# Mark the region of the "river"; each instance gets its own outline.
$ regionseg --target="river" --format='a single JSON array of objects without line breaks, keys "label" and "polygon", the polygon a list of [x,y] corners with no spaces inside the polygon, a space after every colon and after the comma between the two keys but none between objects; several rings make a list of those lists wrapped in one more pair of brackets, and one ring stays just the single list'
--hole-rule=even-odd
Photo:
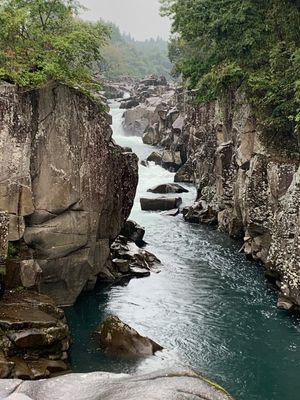
[{"label": "river", "polygon": [[[224,386],[238,400],[298,400],[300,396],[300,318],[276,308],[277,292],[266,282],[261,265],[248,260],[238,252],[240,244],[209,226],[185,223],[182,216],[167,217],[155,212],[144,212],[140,210],[139,198],[152,186],[173,181],[173,174],[154,164],[147,167],[140,166],[138,190],[131,217],[146,228],[147,249],[155,253],[162,261],[161,273],[142,279],[134,279],[124,284],[98,286],[95,291],[82,294],[75,306],[66,310],[72,336],[71,361],[74,372],[101,370],[113,372],[125,372],[148,371],[170,365],[182,363],[202,372]],[[107,355],[100,351],[93,336],[94,328],[109,314],[115,314],[142,333],[160,343],[165,349],[162,353],[145,360],[134,361]],[[121,145],[132,147],[142,161],[154,149],[142,143],[141,138],[125,135],[122,128],[122,113],[117,102],[112,102],[111,109],[113,120],[114,139]],[[195,197],[195,188],[184,185],[191,191],[182,196],[185,204],[191,204]]]}]

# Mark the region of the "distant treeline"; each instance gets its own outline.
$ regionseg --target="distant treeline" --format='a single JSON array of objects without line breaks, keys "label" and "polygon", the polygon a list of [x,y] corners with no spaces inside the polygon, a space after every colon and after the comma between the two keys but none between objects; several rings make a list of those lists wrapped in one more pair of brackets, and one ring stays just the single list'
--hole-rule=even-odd
[{"label": "distant treeline", "polygon": [[121,76],[127,76],[141,78],[151,74],[165,75],[167,78],[170,76],[171,64],[168,57],[168,43],[159,37],[143,41],[137,41],[129,35],[122,34],[116,25],[109,23],[109,27],[111,31],[109,43],[101,49],[102,57],[102,61],[98,63],[99,69],[104,76],[111,79],[117,78]]}]

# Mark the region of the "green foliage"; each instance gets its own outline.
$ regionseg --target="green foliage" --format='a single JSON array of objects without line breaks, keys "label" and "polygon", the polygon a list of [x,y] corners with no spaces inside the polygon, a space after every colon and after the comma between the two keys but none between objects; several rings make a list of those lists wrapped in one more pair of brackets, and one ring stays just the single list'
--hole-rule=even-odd
[{"label": "green foliage", "polygon": [[9,242],[8,245],[8,251],[7,255],[8,259],[14,259],[19,258],[20,254],[20,244],[19,242],[13,243],[14,242]]},{"label": "green foliage", "polygon": [[101,58],[100,49],[107,40],[109,32],[107,27],[99,22],[95,24],[81,21],[77,18],[78,4],[73,0],[2,0],[0,7],[0,78],[9,79],[21,86],[30,87],[36,87],[40,86],[49,80],[58,80],[73,85],[81,86],[86,89],[92,88],[96,82],[92,78],[90,66],[93,62]]},{"label": "green foliage", "polygon": [[222,97],[228,90],[243,87],[266,133],[273,135],[284,135],[289,138],[300,136],[299,128],[300,114],[300,0],[239,0],[161,0],[163,14],[171,17],[173,24],[173,38],[169,48],[170,59],[175,63],[173,73],[182,76],[188,87],[199,89],[199,101],[204,102]]},{"label": "green foliage", "polygon": [[105,77],[112,79],[122,76],[126,76],[142,78],[150,74],[164,75],[168,77],[170,76],[171,64],[168,58],[168,44],[160,38],[143,41],[136,41],[129,35],[121,34],[119,28],[113,24],[108,24],[108,26],[111,31],[111,39],[107,45],[102,49],[103,60],[98,63],[98,69],[104,72]]}]

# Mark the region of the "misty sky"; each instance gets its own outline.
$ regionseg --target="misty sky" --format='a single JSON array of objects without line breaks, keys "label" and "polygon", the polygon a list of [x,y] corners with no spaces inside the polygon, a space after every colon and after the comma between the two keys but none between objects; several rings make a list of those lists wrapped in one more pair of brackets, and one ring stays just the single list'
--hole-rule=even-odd
[{"label": "misty sky", "polygon": [[81,13],[82,18],[95,21],[101,18],[102,19],[113,22],[119,26],[122,33],[123,32],[130,33],[135,39],[142,40],[152,37],[156,38],[158,36],[168,39],[170,27],[170,24],[168,18],[163,18],[159,16],[159,0],[80,0],[80,3],[89,9],[88,11]]}]

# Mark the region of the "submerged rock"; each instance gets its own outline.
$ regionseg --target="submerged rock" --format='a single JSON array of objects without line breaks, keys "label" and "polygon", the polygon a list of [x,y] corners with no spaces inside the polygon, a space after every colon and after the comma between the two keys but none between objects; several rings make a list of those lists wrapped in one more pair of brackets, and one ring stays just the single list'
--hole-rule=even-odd
[{"label": "submerged rock", "polygon": [[170,183],[168,184],[161,184],[147,190],[149,192],[161,194],[174,193],[185,193],[189,192],[189,191],[180,185],[175,183]]},{"label": "submerged rock", "polygon": [[235,400],[224,389],[207,378],[189,369],[181,368],[170,368],[164,370],[138,375],[114,374],[103,372],[97,372],[86,374],[71,374],[58,377],[44,381],[28,382],[23,382],[19,380],[11,381],[4,380],[0,387],[0,398],[27,400],[66,400],[68,394],[68,399],[77,400],[139,400],[143,399],[148,400],[201,400]]},{"label": "submerged rock", "polygon": [[158,211],[171,210],[179,207],[183,200],[179,197],[167,197],[161,196],[163,197],[153,198],[140,198],[141,208],[142,210],[147,211]]},{"label": "submerged rock", "polygon": [[136,330],[123,322],[117,316],[110,316],[97,328],[96,332],[99,336],[101,346],[107,351],[124,355],[141,357],[142,356],[150,356],[163,349],[161,346],[152,340],[139,334]]},{"label": "submerged rock", "polygon": [[167,211],[162,212],[161,215],[166,216],[173,216],[173,217],[177,216],[180,212],[181,211],[177,208],[175,209],[174,209]]},{"label": "submerged rock", "polygon": [[162,156],[162,166],[167,169],[173,172],[176,172],[180,168],[183,163],[182,162],[181,155],[179,151],[173,152],[175,151],[169,150],[164,150]]}]

